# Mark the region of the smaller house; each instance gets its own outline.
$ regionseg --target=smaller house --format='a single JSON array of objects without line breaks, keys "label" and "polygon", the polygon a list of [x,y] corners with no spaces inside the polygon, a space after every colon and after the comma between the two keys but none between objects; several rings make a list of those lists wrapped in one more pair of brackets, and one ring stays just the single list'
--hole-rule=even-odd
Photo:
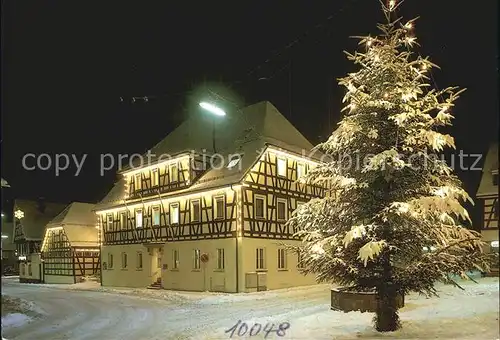
[{"label": "smaller house", "polygon": [[33,200],[15,199],[13,213],[14,219],[13,233],[12,238],[16,248],[19,263],[20,281],[21,283],[41,282],[41,260],[40,255],[41,245],[45,228],[48,222],[61,212],[67,206],[63,204],[47,202],[43,199]]},{"label": "smaller house", "polygon": [[69,205],[58,215],[48,223],[46,227],[42,245],[42,270],[43,282],[48,283],[66,283],[70,284],[78,282],[82,276],[97,276],[100,272],[100,251],[96,215],[92,210],[95,205],[87,203],[74,202]]}]

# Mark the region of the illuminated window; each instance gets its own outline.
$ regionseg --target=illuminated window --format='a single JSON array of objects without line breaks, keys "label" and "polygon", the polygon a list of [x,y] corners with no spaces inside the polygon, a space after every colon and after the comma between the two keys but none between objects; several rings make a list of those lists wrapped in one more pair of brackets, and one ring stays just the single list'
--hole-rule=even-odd
[{"label": "illuminated window", "polygon": [[277,172],[278,176],[286,177],[287,173],[287,162],[285,158],[278,157],[277,160]]},{"label": "illuminated window", "polygon": [[153,207],[152,216],[152,220],[153,226],[159,226],[160,224],[160,208],[158,205],[157,207]]},{"label": "illuminated window", "polygon": [[277,201],[277,219],[281,221],[282,221],[286,220],[287,208],[287,200],[278,198]]},{"label": "illuminated window", "polygon": [[297,180],[306,174],[306,167],[304,163],[297,163]]},{"label": "illuminated window", "polygon": [[171,164],[169,167],[169,178],[171,183],[179,181],[178,180],[178,168],[177,164]]},{"label": "illuminated window", "polygon": [[137,210],[136,209],[135,216],[135,220],[136,228],[142,228],[143,226],[143,213],[141,209]]},{"label": "illuminated window", "polygon": [[201,265],[201,251],[198,249],[194,249],[193,252],[193,269],[200,269]]},{"label": "illuminated window", "polygon": [[121,213],[120,216],[120,229],[124,230],[125,229],[127,228],[127,217],[126,213]]},{"label": "illuminated window", "polygon": [[178,203],[174,203],[170,205],[170,224],[172,225],[179,224],[179,205]]},{"label": "illuminated window", "polygon": [[141,174],[139,174],[135,175],[135,177],[134,186],[135,190],[141,190],[142,188],[142,178]]},{"label": "illuminated window", "polygon": [[257,248],[256,251],[256,269],[258,270],[262,270],[266,269],[265,253],[265,249],[263,248]]},{"label": "illuminated window", "polygon": [[191,221],[194,222],[199,222],[200,220],[200,200],[192,200],[191,203]]},{"label": "illuminated window", "polygon": [[214,215],[215,219],[223,219],[225,215],[225,209],[224,200],[224,196],[214,197],[214,210],[215,208]]},{"label": "illuminated window", "polygon": [[158,169],[152,169],[151,174],[151,183],[152,187],[158,186],[159,182],[159,174]]},{"label": "illuminated window", "polygon": [[111,214],[107,215],[107,229],[108,231],[112,231],[113,229],[113,216],[114,215]]},{"label": "illuminated window", "polygon": [[287,259],[286,249],[282,248],[278,249],[278,269],[283,270],[287,268],[287,263],[286,259]]},{"label": "illuminated window", "polygon": [[255,218],[265,218],[265,196],[255,195],[254,202],[254,214]]}]

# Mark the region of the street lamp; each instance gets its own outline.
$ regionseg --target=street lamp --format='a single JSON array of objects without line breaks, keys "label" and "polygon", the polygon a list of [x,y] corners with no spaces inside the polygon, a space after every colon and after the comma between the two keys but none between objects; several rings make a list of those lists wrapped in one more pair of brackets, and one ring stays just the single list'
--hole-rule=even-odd
[{"label": "street lamp", "polygon": [[[199,105],[200,107],[216,116],[225,116],[226,112],[222,109],[218,107],[217,106],[207,102],[200,102]],[[215,116],[213,119],[212,137],[213,143],[213,152],[216,153],[215,140]]]}]

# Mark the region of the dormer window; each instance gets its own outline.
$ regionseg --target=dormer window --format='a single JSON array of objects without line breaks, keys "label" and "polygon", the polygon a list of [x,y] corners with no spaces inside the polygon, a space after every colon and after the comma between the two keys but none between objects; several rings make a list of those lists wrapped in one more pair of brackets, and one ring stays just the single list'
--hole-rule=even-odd
[{"label": "dormer window", "polygon": [[159,173],[157,168],[151,170],[151,183],[152,187],[158,186],[159,182]]},{"label": "dormer window", "polygon": [[169,167],[169,178],[171,183],[179,181],[178,180],[178,165],[176,164],[171,164]]},{"label": "dormer window", "polygon": [[141,174],[136,174],[138,175],[135,175],[134,187],[136,191],[141,190],[142,188],[142,178]]},{"label": "dormer window", "polygon": [[277,159],[277,172],[278,176],[286,177],[287,173],[287,162],[285,158],[280,157],[278,158]]},{"label": "dormer window", "polygon": [[304,163],[297,163],[297,179],[299,179],[306,174],[306,167]]}]

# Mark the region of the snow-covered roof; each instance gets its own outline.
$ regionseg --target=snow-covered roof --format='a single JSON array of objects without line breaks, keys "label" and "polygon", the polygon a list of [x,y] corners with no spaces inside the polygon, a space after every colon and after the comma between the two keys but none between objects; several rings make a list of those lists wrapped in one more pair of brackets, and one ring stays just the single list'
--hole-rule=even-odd
[{"label": "snow-covered roof", "polygon": [[[226,116],[216,122],[216,149],[218,154],[225,155],[228,162],[229,155],[241,155],[240,165],[232,168],[225,166],[217,167],[208,170],[203,174],[188,188],[173,192],[172,195],[177,195],[184,192],[201,191],[237,183],[241,181],[243,177],[251,168],[260,157],[266,146],[271,145],[300,155],[304,150],[308,152],[314,147],[270,102],[264,101],[249,106]],[[151,149],[151,154],[158,156],[164,154],[174,155],[189,152],[202,153],[205,148],[211,152],[212,142],[212,117],[207,114],[190,118]],[[106,209],[117,204],[122,204],[126,196],[126,181],[122,177],[112,189],[96,206],[96,210]],[[319,159],[319,152],[316,152],[313,157]]]},{"label": "snow-covered roof", "polygon": [[96,229],[97,221],[97,217],[93,211],[95,204],[77,202],[73,202],[66,207],[62,212],[55,217],[47,224],[47,228],[59,227],[63,227],[65,233],[72,247],[83,247],[87,246],[92,247],[98,246],[98,230]]},{"label": "snow-covered roof", "polygon": [[95,227],[97,222],[95,214],[93,212],[94,204],[77,202],[73,202],[67,206],[64,210],[51,220],[48,224],[50,226],[65,225],[69,224],[74,225],[91,225]]},{"label": "snow-covered roof", "polygon": [[486,156],[483,166],[482,175],[479,187],[477,193],[477,197],[485,196],[498,195],[498,186],[493,186],[493,174],[496,170],[497,175],[499,170],[498,153],[498,143],[494,143],[496,144],[491,145]]},{"label": "snow-covered roof", "polygon": [[66,207],[66,205],[57,203],[47,202],[43,202],[43,208],[42,210],[39,201],[16,199],[14,203],[14,212],[20,210],[24,213],[24,217],[19,222],[23,227],[24,235],[26,239],[39,240],[43,239],[45,226]]}]

